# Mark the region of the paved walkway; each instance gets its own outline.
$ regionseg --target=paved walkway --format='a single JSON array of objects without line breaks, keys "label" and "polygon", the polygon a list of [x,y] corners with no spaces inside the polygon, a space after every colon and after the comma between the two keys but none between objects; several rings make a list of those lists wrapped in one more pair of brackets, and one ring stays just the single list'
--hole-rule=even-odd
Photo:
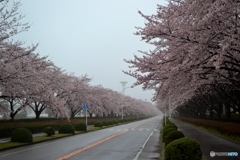
[{"label": "paved walkway", "polygon": [[[228,140],[214,135],[208,132],[201,130],[194,126],[187,123],[185,123],[179,120],[173,119],[172,118],[172,122],[176,124],[178,128],[185,136],[186,137],[193,139],[199,142],[203,155],[203,160],[239,160],[240,158],[240,144],[236,143],[233,142]],[[238,156],[236,157],[222,156],[217,156],[211,157],[210,154],[211,151],[215,152],[215,154],[218,154],[218,152],[237,152],[238,154]]]}]

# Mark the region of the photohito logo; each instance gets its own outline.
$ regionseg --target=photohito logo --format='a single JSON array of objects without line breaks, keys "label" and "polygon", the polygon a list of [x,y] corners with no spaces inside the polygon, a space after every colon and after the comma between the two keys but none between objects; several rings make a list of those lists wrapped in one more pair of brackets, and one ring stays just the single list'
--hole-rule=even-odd
[{"label": "photohito logo", "polygon": [[218,156],[238,156],[238,152],[217,152],[211,151],[210,154],[211,157]]},{"label": "photohito logo", "polygon": [[213,151],[211,151],[210,154],[211,157],[214,157],[215,156],[215,152]]}]

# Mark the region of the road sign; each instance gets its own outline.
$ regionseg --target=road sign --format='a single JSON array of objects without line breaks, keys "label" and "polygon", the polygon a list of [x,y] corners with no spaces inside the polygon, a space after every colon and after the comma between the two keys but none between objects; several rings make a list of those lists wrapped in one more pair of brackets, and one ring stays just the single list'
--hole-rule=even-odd
[{"label": "road sign", "polygon": [[83,109],[89,109],[89,107],[87,103],[86,102],[83,106]]},{"label": "road sign", "polygon": [[88,127],[87,122],[87,111],[89,108],[88,104],[86,102],[83,106],[83,109],[85,109],[86,123],[86,132],[87,130],[87,125]]}]

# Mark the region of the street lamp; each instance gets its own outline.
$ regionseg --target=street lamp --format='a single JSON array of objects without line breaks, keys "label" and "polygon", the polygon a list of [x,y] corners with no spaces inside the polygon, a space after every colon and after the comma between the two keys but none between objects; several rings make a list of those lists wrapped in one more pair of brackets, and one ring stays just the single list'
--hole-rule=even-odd
[{"label": "street lamp", "polygon": [[[128,81],[122,81],[120,82],[122,85],[122,95],[125,95],[125,89],[130,87],[125,87],[127,82]],[[122,120],[123,118],[123,96],[121,101],[122,103]]]}]

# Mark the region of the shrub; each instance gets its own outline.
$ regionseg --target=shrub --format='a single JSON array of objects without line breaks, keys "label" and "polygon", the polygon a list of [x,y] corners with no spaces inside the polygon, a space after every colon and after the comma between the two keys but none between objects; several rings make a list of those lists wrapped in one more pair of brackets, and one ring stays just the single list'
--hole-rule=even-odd
[{"label": "shrub", "polygon": [[163,142],[165,142],[166,135],[171,132],[173,131],[177,131],[177,129],[173,128],[164,128],[162,133],[163,137]]},{"label": "shrub", "polygon": [[113,124],[118,124],[118,121],[114,120],[113,119]]},{"label": "shrub", "polygon": [[59,129],[59,133],[70,134],[75,134],[75,129],[73,125],[71,124],[62,124]]},{"label": "shrub", "polygon": [[102,125],[104,126],[108,126],[109,125],[108,121],[102,121]]},{"label": "shrub", "polygon": [[133,121],[133,119],[129,118],[128,120],[129,122]]},{"label": "shrub", "polygon": [[185,137],[184,136],[184,134],[182,132],[178,131],[172,131],[168,133],[165,138],[165,146],[167,146],[167,144],[168,144],[174,140],[181,138]]},{"label": "shrub", "polygon": [[49,136],[51,136],[55,134],[55,130],[52,126],[48,126],[44,128],[44,132]]},{"label": "shrub", "polygon": [[85,123],[81,122],[77,122],[79,123],[74,124],[75,130],[78,131],[87,131],[87,127]]},{"label": "shrub", "polygon": [[176,128],[177,130],[177,126],[173,123],[170,123],[166,124],[167,125],[163,128]]},{"label": "shrub", "polygon": [[175,140],[168,144],[165,148],[165,160],[201,160],[202,158],[202,153],[200,147],[200,145],[194,140],[187,138],[182,138]]},{"label": "shrub", "polygon": [[24,143],[33,142],[33,138],[32,134],[28,129],[24,128],[18,128],[14,130],[11,137],[11,141],[13,142],[17,142]]},{"label": "shrub", "polygon": [[103,126],[102,122],[95,122],[94,125],[94,127],[103,127]]},{"label": "shrub", "polygon": [[124,121],[125,120],[122,119],[118,120],[118,123],[124,123]]},{"label": "shrub", "polygon": [[113,121],[111,120],[109,120],[108,123],[109,125],[113,125]]}]

